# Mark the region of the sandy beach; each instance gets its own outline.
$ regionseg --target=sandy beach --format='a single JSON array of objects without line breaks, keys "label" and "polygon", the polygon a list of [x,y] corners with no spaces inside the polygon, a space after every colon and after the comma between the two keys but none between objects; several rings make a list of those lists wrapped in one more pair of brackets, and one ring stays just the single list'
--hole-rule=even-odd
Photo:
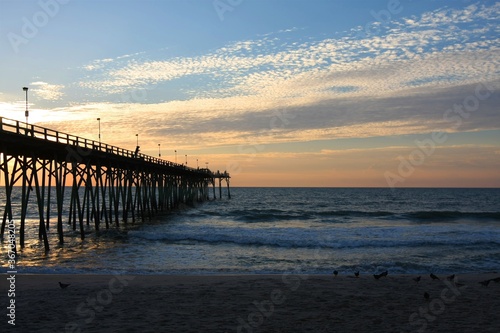
[{"label": "sandy beach", "polygon": [[[478,282],[500,276],[493,273],[476,275],[458,275],[457,284],[447,281],[444,276],[437,282],[425,274],[419,283],[413,281],[414,276],[390,276],[376,280],[370,275],[353,276],[339,274],[339,276],[285,274],[281,275],[164,276],[76,275],[16,275],[15,298],[7,298],[9,283],[6,274],[2,281],[2,308],[8,314],[9,299],[15,299],[15,329],[21,332],[265,332],[500,332],[500,284],[492,281],[485,287]],[[4,313],[2,327],[13,329]],[[60,288],[58,281],[71,285],[66,288]],[[427,291],[429,300],[423,296]]]}]

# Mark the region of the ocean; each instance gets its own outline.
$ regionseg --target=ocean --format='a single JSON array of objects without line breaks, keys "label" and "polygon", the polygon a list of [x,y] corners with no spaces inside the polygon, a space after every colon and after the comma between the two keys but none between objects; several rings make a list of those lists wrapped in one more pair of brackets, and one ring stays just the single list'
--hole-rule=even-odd
[{"label": "ocean", "polygon": [[[65,273],[195,274],[279,274],[285,272],[312,274],[330,274],[336,269],[341,274],[351,274],[355,271],[370,274],[386,270],[395,274],[422,274],[432,272],[439,274],[500,271],[500,189],[429,189],[417,188],[399,189],[377,188],[231,188],[232,199],[225,198],[205,202],[193,207],[158,215],[153,220],[101,231],[97,236],[90,222],[84,241],[80,240],[79,233],[65,223],[65,244],[58,245],[55,211],[53,212],[49,232],[50,251],[46,254],[38,237],[38,219],[34,210],[30,211],[26,225],[26,245],[19,253],[17,264],[18,273]],[[14,222],[19,226],[20,189],[15,188]],[[3,266],[7,271],[7,240],[1,243]],[[0,192],[0,205],[2,214],[6,197]]]}]

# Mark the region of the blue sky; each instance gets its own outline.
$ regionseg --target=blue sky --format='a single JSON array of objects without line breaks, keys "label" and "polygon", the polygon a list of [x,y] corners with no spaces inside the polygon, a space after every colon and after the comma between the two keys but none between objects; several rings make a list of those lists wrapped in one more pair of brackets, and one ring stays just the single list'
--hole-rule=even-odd
[{"label": "blue sky", "polygon": [[[176,1],[48,0],[30,1],[0,0],[0,116],[24,121],[24,86],[30,87],[30,122],[97,140],[97,117],[101,118],[103,141],[130,149],[135,145],[135,133],[139,133],[142,152],[156,155],[158,142],[164,149],[163,156],[173,161],[173,150],[190,157],[190,165],[209,163],[212,168],[232,171],[237,185],[316,186],[500,186],[499,47],[500,2],[494,1],[395,1],[208,0]],[[446,132],[446,140],[436,143],[429,155],[417,143],[432,139],[432,132]],[[402,172],[401,164],[405,160],[413,163],[411,173]],[[425,155],[421,162],[415,157],[419,149]]]}]

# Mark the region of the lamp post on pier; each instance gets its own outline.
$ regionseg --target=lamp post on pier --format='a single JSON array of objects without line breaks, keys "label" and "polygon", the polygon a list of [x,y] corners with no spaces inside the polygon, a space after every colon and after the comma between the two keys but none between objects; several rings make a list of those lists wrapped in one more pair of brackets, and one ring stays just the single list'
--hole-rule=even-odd
[{"label": "lamp post on pier", "polygon": [[185,156],[185,163],[187,167],[188,162],[187,157],[187,153]]},{"label": "lamp post on pier", "polygon": [[139,156],[139,152],[140,148],[138,138],[139,134],[136,134],[136,144],[135,157],[138,157]]},{"label": "lamp post on pier", "polygon": [[99,145],[101,142],[101,129],[100,122],[101,118],[99,118],[101,117],[97,118],[98,124],[98,135]]},{"label": "lamp post on pier", "polygon": [[175,163],[177,163],[177,150],[174,150],[175,156]]},{"label": "lamp post on pier", "polygon": [[28,90],[29,88],[27,87],[23,87],[23,91],[25,91],[26,95],[26,108],[25,112],[26,122],[26,128],[28,128],[28,119],[29,115],[28,104]]},{"label": "lamp post on pier", "polygon": [[161,157],[160,144],[160,142],[158,145],[159,157],[160,159]]}]

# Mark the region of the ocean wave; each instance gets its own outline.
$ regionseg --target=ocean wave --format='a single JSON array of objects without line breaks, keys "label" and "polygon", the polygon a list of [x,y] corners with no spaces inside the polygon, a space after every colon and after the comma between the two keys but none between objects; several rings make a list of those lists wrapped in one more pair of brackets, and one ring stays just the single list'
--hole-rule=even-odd
[{"label": "ocean wave", "polygon": [[490,234],[480,233],[475,234],[476,239],[471,239],[470,234],[465,234],[461,237],[449,238],[445,235],[441,235],[430,237],[420,237],[405,239],[401,233],[400,236],[387,233],[377,235],[373,237],[367,236],[373,232],[367,231],[365,235],[353,236],[346,236],[347,231],[341,236],[335,239],[335,235],[322,236],[320,232],[292,232],[281,230],[270,230],[266,233],[240,232],[218,232],[214,230],[210,232],[178,232],[166,233],[150,232],[130,231],[128,236],[149,241],[157,241],[169,243],[202,243],[211,245],[224,244],[233,244],[241,246],[267,246],[271,247],[304,249],[306,248],[349,249],[364,248],[368,249],[430,247],[455,246],[469,246],[486,248],[497,248],[500,244],[500,239],[492,238]]},{"label": "ocean wave", "polygon": [[305,211],[296,210],[292,210],[266,209],[252,209],[248,210],[234,210],[230,212],[229,216],[233,217],[235,220],[249,223],[262,222],[276,221],[299,220],[304,221],[309,220],[314,218],[314,213]]},{"label": "ocean wave", "polygon": [[330,216],[335,217],[389,217],[397,215],[396,213],[385,211],[363,211],[343,210],[339,210],[335,211],[321,211],[315,214],[326,217]]},{"label": "ocean wave", "polygon": [[471,212],[449,211],[416,211],[402,214],[403,217],[411,220],[422,221],[449,221],[465,219],[482,220],[493,220],[500,221],[500,212]]},{"label": "ocean wave", "polygon": [[386,211],[365,211],[343,210],[330,210],[326,211],[322,210],[290,210],[268,209],[251,209],[249,210],[236,210],[229,212],[226,216],[234,219],[238,221],[250,223],[263,222],[285,221],[294,220],[307,221],[316,219],[323,220],[326,218],[335,218],[339,217],[346,218],[361,218],[365,217],[370,218],[389,218],[399,216],[395,213]]},{"label": "ocean wave", "polygon": [[256,209],[244,209],[221,212],[202,213],[212,216],[218,216],[233,219],[237,221],[249,223],[285,221],[295,220],[306,221],[317,219],[323,221],[329,218],[333,218],[328,222],[336,222],[335,218],[350,219],[358,219],[369,218],[385,220],[403,220],[419,222],[451,222],[460,220],[495,221],[500,221],[500,212],[471,212],[431,210],[427,211],[417,211],[399,212],[382,210],[378,211],[346,210],[316,210],[312,209],[306,210]]}]

